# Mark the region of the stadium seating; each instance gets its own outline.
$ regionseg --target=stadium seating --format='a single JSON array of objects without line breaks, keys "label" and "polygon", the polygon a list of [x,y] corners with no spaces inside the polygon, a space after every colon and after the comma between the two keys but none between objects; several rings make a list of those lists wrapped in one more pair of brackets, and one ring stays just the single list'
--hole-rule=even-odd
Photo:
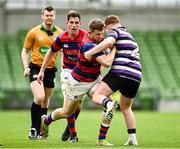
[{"label": "stadium seating", "polygon": [[0,88],[3,90],[11,90],[13,88],[13,84],[12,75],[10,67],[9,58],[7,54],[8,53],[7,48],[5,44],[5,40],[4,37],[0,37],[0,71],[1,69],[0,76]]},{"label": "stadium seating", "polygon": [[[154,100],[153,98],[157,98],[158,96],[160,100],[170,100],[179,99],[180,95],[179,93],[180,91],[180,71],[179,67],[180,63],[180,51],[179,53],[180,45],[180,32],[178,31],[157,31],[159,32],[153,31],[147,31],[145,32],[136,31],[132,32],[139,44],[141,56],[141,61],[143,69],[142,74],[143,72],[143,80],[140,89],[141,97],[143,101],[143,98],[147,99],[146,101],[144,100],[149,105],[150,105],[147,101],[150,98]],[[151,97],[149,97],[150,95],[151,93]],[[147,107],[147,105],[144,106]],[[148,89],[148,94],[147,92]]]},{"label": "stadium seating", "polygon": [[27,82],[24,77],[23,74],[23,69],[21,59],[21,52],[20,54],[22,47],[21,49],[19,48],[16,36],[14,36],[10,35],[12,36],[7,36],[6,39],[6,43],[5,41],[7,48],[8,52],[8,56],[10,60],[10,65],[11,71],[13,82],[13,86],[14,86],[16,90],[25,90],[28,86],[27,87]]}]

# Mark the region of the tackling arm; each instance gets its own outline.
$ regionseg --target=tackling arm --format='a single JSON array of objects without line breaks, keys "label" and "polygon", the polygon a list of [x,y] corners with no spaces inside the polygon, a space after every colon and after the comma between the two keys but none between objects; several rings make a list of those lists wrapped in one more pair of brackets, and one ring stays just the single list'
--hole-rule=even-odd
[{"label": "tackling arm", "polygon": [[102,65],[105,67],[110,67],[114,59],[116,51],[116,49],[114,46],[113,48],[110,53],[109,52],[106,56],[105,54],[98,57],[97,58],[96,60]]},{"label": "tackling arm", "polygon": [[91,59],[93,55],[102,51],[108,48],[112,48],[114,43],[117,41],[112,37],[108,37],[105,39],[100,43],[94,47],[90,50],[86,52],[85,53],[85,58],[89,60]]}]

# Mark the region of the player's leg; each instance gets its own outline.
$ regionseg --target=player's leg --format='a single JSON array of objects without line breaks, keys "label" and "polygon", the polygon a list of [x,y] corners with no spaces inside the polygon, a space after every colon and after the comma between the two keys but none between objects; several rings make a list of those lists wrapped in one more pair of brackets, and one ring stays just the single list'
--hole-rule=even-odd
[{"label": "player's leg", "polygon": [[[67,141],[70,137],[71,136],[76,136],[73,134],[77,134],[75,126],[75,120],[78,115],[79,115],[79,111],[81,111],[77,108],[78,109],[77,113],[75,110],[75,114],[74,112],[68,119],[67,117],[67,123],[66,127],[61,136],[61,140],[63,141]],[[64,100],[64,105],[66,104],[65,91],[68,81],[68,77],[70,74],[72,70],[68,69],[62,69],[62,71],[60,75],[61,83],[61,89],[63,94]]]},{"label": "player's leg", "polygon": [[41,115],[46,115],[47,113],[47,112],[49,105],[50,99],[52,95],[53,91],[53,88],[49,88],[45,87],[44,89],[45,93],[45,97],[42,102],[41,105]]},{"label": "player's leg", "polygon": [[[110,127],[110,124],[112,119],[108,120],[106,118],[106,108],[104,108],[102,115],[102,120],[100,126],[99,132],[98,139],[96,143],[99,146],[110,146],[114,145],[106,141],[106,136],[108,131]],[[89,96],[94,98],[95,95],[95,99],[97,95],[98,100],[102,100],[106,97],[109,96],[109,98],[111,101],[111,97],[109,95],[113,92],[107,90],[107,92],[105,91],[106,92],[102,92],[100,83],[99,83],[95,85],[91,88],[91,89],[89,93]],[[94,96],[92,95],[95,94]]]},{"label": "player's leg", "polygon": [[[41,103],[41,108],[40,119],[42,115],[46,115],[47,113],[47,112],[49,105],[50,99],[52,95],[54,86],[55,86],[55,84],[54,80],[55,76],[56,68],[47,68],[45,71],[44,77],[43,81],[44,87],[45,96]],[[38,139],[47,139],[46,137],[41,134],[41,131],[38,137]]]},{"label": "player's leg", "polygon": [[[78,140],[77,133],[75,125],[75,122],[77,118],[78,117],[81,110],[83,98],[82,96],[82,99],[79,99],[79,103],[74,113],[68,118],[67,119],[67,123],[66,127],[61,136],[61,140],[64,141],[68,141],[66,140],[70,139],[70,142],[77,142]],[[61,87],[63,95],[65,100],[64,99],[64,104],[66,104],[66,97],[65,99],[66,93],[65,92],[68,83],[68,79],[70,75],[71,77],[71,70],[67,69],[63,69],[61,75]]]},{"label": "player's leg", "polygon": [[72,113],[74,113],[75,110],[79,102],[79,100],[68,100],[67,98],[66,103],[67,104],[64,104],[63,108],[60,108],[56,109],[48,115],[44,115],[42,116],[41,127],[41,131],[42,135],[47,136],[48,136],[48,127],[52,122],[57,120],[60,119],[69,117]]},{"label": "player's leg", "polygon": [[125,122],[127,127],[127,131],[129,135],[129,139],[128,140],[124,145],[138,145],[138,143],[136,137],[136,125],[134,113],[133,114],[132,108],[133,100],[138,90],[140,84],[141,83],[133,80],[120,77],[121,86],[120,89],[121,94],[120,99],[120,104],[121,110],[123,114]]},{"label": "player's leg", "polygon": [[80,112],[82,105],[82,100],[79,100],[79,102],[74,113],[68,118],[67,117],[68,126],[70,133],[70,142],[74,143],[77,142],[78,142],[77,131],[75,126],[75,122]]},{"label": "player's leg", "polygon": [[103,105],[103,106],[106,110],[105,118],[110,121],[111,121],[113,114],[113,113],[117,107],[117,101],[113,101],[109,98],[113,93],[112,89],[110,88],[106,82],[104,82],[104,77],[103,79],[97,87],[92,99],[93,99],[93,101],[97,104]]},{"label": "player's leg", "polygon": [[[47,115],[47,113],[49,105],[50,99],[52,95],[53,91],[53,88],[49,88],[45,87],[44,89],[45,93],[45,97],[41,103],[41,106],[40,119],[42,115]],[[41,132],[40,132],[38,136],[38,139],[48,139],[44,136],[43,136]]]},{"label": "player's leg", "polygon": [[131,108],[132,107],[133,99],[125,97],[126,96],[121,95],[120,104],[121,110],[123,114],[125,122],[127,127],[127,131],[129,135],[129,137],[127,141],[124,145],[138,145],[137,139],[136,136],[136,126],[135,117],[133,112]]},{"label": "player's leg", "polygon": [[71,116],[67,118],[67,125],[64,131],[61,136],[61,140],[64,141],[68,141],[66,140],[70,139],[70,142],[78,142],[77,131],[75,126],[75,122],[80,112],[82,106],[82,102],[84,101],[80,100],[75,111]]},{"label": "player's leg", "polygon": [[101,146],[111,146],[114,144],[109,143],[106,139],[107,134],[110,127],[111,120],[109,121],[108,122],[105,118],[106,110],[105,108],[102,114],[102,120],[100,126],[98,137],[98,139],[96,143],[96,145]]},{"label": "player's leg", "polygon": [[41,103],[43,100],[45,96],[44,89],[44,88],[43,84],[39,84],[36,80],[34,81],[32,81],[31,84],[30,84],[34,99],[32,104],[31,107],[31,123],[32,121],[31,128],[29,134],[29,139],[36,139],[40,131],[41,117],[40,118],[41,110]]}]

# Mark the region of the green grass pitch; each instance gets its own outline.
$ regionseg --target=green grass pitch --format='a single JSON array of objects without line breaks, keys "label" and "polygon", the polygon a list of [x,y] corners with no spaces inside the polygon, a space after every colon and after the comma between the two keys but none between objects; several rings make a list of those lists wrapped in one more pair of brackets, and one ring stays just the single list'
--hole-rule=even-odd
[{"label": "green grass pitch", "polygon": [[[30,111],[6,111],[0,110],[0,148],[102,148],[95,145],[98,135],[99,128],[101,119],[101,111],[95,110],[85,110],[83,109],[79,116],[76,124],[78,132],[79,142],[75,143],[64,142],[60,141],[60,135],[64,129],[66,124],[66,120],[62,119],[55,122],[50,125],[50,129],[49,136],[48,140],[40,140],[32,141],[28,140],[28,130],[30,126]],[[127,147],[130,148],[180,148],[180,113],[163,113],[155,112],[135,111],[135,114],[137,122],[137,134],[139,145],[135,147],[136,146]],[[123,144],[126,140],[128,136],[127,136],[125,124],[123,119],[122,112],[116,111],[107,136],[107,140],[115,145],[111,148],[127,148],[126,146],[123,146]]]}]

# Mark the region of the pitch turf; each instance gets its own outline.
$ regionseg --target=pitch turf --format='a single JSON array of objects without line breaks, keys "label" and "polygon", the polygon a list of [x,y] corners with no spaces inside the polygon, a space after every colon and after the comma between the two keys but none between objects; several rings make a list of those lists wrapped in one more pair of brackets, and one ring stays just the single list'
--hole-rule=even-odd
[{"label": "pitch turf", "polygon": [[[50,127],[50,135],[48,140],[44,140],[32,141],[28,140],[28,131],[30,124],[30,111],[0,111],[0,148],[100,148],[95,145],[97,138],[100,123],[101,115],[101,111],[97,111],[91,110],[90,111],[82,110],[79,117],[77,121],[77,125],[79,141],[78,143],[60,142],[60,135],[64,129],[66,124],[66,120],[59,120],[53,123]],[[137,122],[137,133],[139,145],[136,147],[133,146],[129,148],[180,148],[180,113],[161,113],[155,112],[135,111]],[[107,136],[107,140],[115,145],[111,148],[128,148],[122,145],[126,141],[127,137],[126,129],[122,115],[119,111],[116,111],[114,118],[112,122],[111,127]]]}]

